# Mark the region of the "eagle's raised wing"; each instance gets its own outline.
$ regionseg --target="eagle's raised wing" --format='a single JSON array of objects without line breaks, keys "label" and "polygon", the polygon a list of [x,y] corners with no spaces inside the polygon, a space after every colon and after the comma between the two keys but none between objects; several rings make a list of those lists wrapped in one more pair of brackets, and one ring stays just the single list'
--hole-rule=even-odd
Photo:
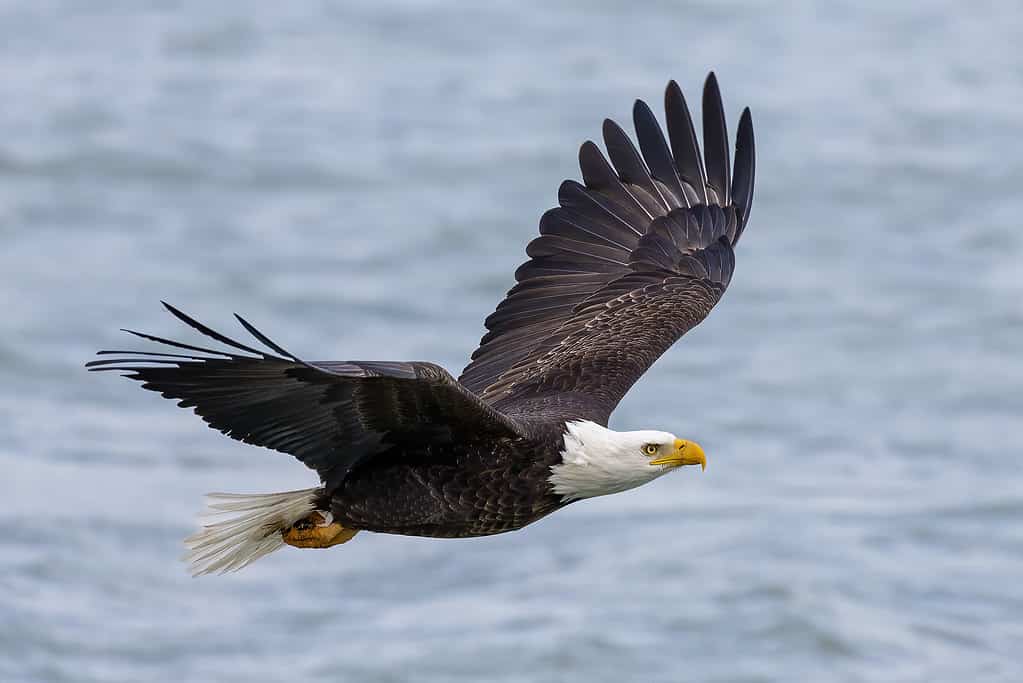
[{"label": "eagle's raised wing", "polygon": [[679,86],[672,80],[665,93],[667,142],[649,106],[637,100],[633,113],[641,154],[618,125],[606,119],[603,132],[611,164],[606,161],[595,144],[587,141],[579,152],[584,185],[567,180],[559,190],[559,207],[548,211],[540,221],[540,235],[526,248],[530,259],[516,271],[516,285],[485,323],[488,331],[459,380],[499,409],[515,414],[544,410],[605,423],[613,409],[644,371],[683,334],[704,319],[729,284],[734,264],[733,249],[747,222],[752,201],[755,159],[751,113],[744,109],[738,126],[734,178],[731,173],[725,120],[717,80],[711,73],[703,91],[703,135],[706,164],[701,156],[689,111]]},{"label": "eagle's raised wing", "polygon": [[250,347],[220,334],[165,303],[169,311],[191,327],[225,345],[227,350],[204,348],[135,332],[136,336],[191,352],[187,354],[126,351],[100,351],[107,358],[89,363],[89,369],[123,371],[127,377],[143,382],[143,387],[179,401],[178,406],[192,408],[210,426],[238,440],[292,455],[316,471],[329,489],[341,482],[350,468],[397,443],[429,443],[520,435],[519,425],[461,386],[445,369],[428,362],[306,362],[289,353],[239,317],[239,321],[267,350]]}]

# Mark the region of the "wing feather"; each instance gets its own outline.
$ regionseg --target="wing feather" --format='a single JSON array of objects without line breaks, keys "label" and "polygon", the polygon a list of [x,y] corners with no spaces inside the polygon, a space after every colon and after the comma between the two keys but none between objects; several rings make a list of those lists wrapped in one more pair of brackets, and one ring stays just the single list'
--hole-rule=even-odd
[{"label": "wing feather", "polygon": [[654,201],[647,193],[640,193],[620,179],[594,142],[588,141],[580,148],[579,161],[584,182],[586,187],[600,192],[616,203],[631,210],[633,218],[630,222],[630,226],[642,225],[644,220],[652,219],[659,207],[654,206],[652,210],[647,208],[647,204],[654,205]]},{"label": "wing feather", "polygon": [[690,205],[682,186],[679,172],[654,114],[646,103],[641,100],[636,100],[633,111],[634,125],[643,156],[646,160],[654,179],[662,183],[658,187],[662,196],[666,198],[671,209]]},{"label": "wing feather", "polygon": [[703,162],[691,116],[683,94],[677,83],[673,79],[668,85],[665,95],[666,119],[672,153],[680,177],[692,191],[689,204],[709,204]]},{"label": "wing feather", "polygon": [[753,196],[755,169],[755,145],[754,134],[750,110],[746,107],[741,116],[737,132],[737,137],[735,161],[735,171],[733,179],[732,196],[736,206],[739,219],[732,244],[737,242],[745,227],[751,208]]},{"label": "wing feather", "polygon": [[652,207],[654,213],[664,213],[663,208],[670,204],[661,193],[646,167],[642,158],[625,131],[616,123],[609,119],[605,119],[603,127],[603,135],[608,155],[622,182],[632,184],[644,190],[659,203]]},{"label": "wing feather", "polygon": [[706,157],[706,168],[708,185],[712,188],[717,197],[717,203],[723,206],[730,205],[730,167],[727,132],[722,101],[716,77],[712,72],[707,78],[703,94],[703,115],[704,149]]}]

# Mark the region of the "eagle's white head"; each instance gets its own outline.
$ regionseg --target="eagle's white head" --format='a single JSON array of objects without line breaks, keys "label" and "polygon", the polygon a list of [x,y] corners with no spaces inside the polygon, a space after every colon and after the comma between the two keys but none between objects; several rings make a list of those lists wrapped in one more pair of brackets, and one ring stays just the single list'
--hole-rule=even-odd
[{"label": "eagle's white head", "polygon": [[562,462],[551,467],[551,476],[547,479],[565,502],[624,491],[642,485],[680,466],[698,464],[706,468],[706,459],[702,448],[694,442],[683,440],[670,433],[651,430],[616,432],[589,421],[575,421],[566,424]]}]

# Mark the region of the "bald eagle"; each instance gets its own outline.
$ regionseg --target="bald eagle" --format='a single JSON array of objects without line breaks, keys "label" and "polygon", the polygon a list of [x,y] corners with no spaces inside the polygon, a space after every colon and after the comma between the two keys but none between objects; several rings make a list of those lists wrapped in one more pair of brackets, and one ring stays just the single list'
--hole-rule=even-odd
[{"label": "bald eagle", "polygon": [[740,115],[733,170],[719,88],[712,72],[703,89],[703,156],[684,96],[674,80],[665,89],[666,140],[649,105],[638,99],[632,109],[639,151],[619,125],[605,119],[602,132],[610,163],[592,141],[582,144],[579,155],[583,184],[567,179],[558,190],[559,206],[545,212],[509,293],[485,322],[487,332],[458,379],[434,363],[383,361],[307,361],[293,355],[239,316],[235,316],[254,341],[238,342],[164,303],[174,317],[212,340],[209,346],[198,346],[129,330],[135,336],[173,348],[156,351],[101,351],[88,368],[120,372],[199,415],[208,425],[237,440],[292,455],[318,474],[321,485],[305,490],[267,494],[210,494],[207,524],[185,541],[194,574],[235,570],[284,545],[324,549],[347,541],[360,531],[448,538],[481,536],[517,530],[577,500],[625,491],[685,465],[707,464],[700,445],[665,431],[615,431],[606,427],[612,411],[637,379],[680,337],[706,318],[732,279],[735,247],[747,222],[753,197],[755,154],[750,109]]}]

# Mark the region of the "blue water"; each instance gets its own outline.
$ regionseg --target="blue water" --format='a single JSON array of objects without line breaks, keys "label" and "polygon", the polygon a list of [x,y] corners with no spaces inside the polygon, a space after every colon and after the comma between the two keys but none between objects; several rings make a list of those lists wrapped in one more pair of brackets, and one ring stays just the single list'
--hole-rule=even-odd
[{"label": "blue water", "polygon": [[[0,3],[0,521],[0,681],[951,681],[1017,681],[1023,679],[1023,303],[1023,52],[1023,15],[1015,3],[848,4],[679,3],[495,3],[486,9],[436,2],[292,3],[164,2]],[[96,349],[132,346],[119,326],[179,337],[183,330],[157,303],[163,298],[230,332],[237,310],[298,355],[315,358],[430,359],[456,371],[463,365],[563,177],[577,178],[576,151],[609,114],[626,124],[634,96],[658,105],[666,80],[676,77],[694,102],[709,68],[719,75],[732,129],[744,104],[754,109],[759,159],[755,203],[730,290],[709,319],[669,352],[628,395],[611,426],[667,429],[703,443],[711,461],[705,474],[689,469],[628,493],[578,504],[516,534],[448,542],[367,534],[326,553],[286,549],[233,576],[192,579],[178,559],[206,490],[275,491],[314,485],[314,474],[285,456],[231,442],[169,402],[115,377],[87,375],[81,366]]]}]

